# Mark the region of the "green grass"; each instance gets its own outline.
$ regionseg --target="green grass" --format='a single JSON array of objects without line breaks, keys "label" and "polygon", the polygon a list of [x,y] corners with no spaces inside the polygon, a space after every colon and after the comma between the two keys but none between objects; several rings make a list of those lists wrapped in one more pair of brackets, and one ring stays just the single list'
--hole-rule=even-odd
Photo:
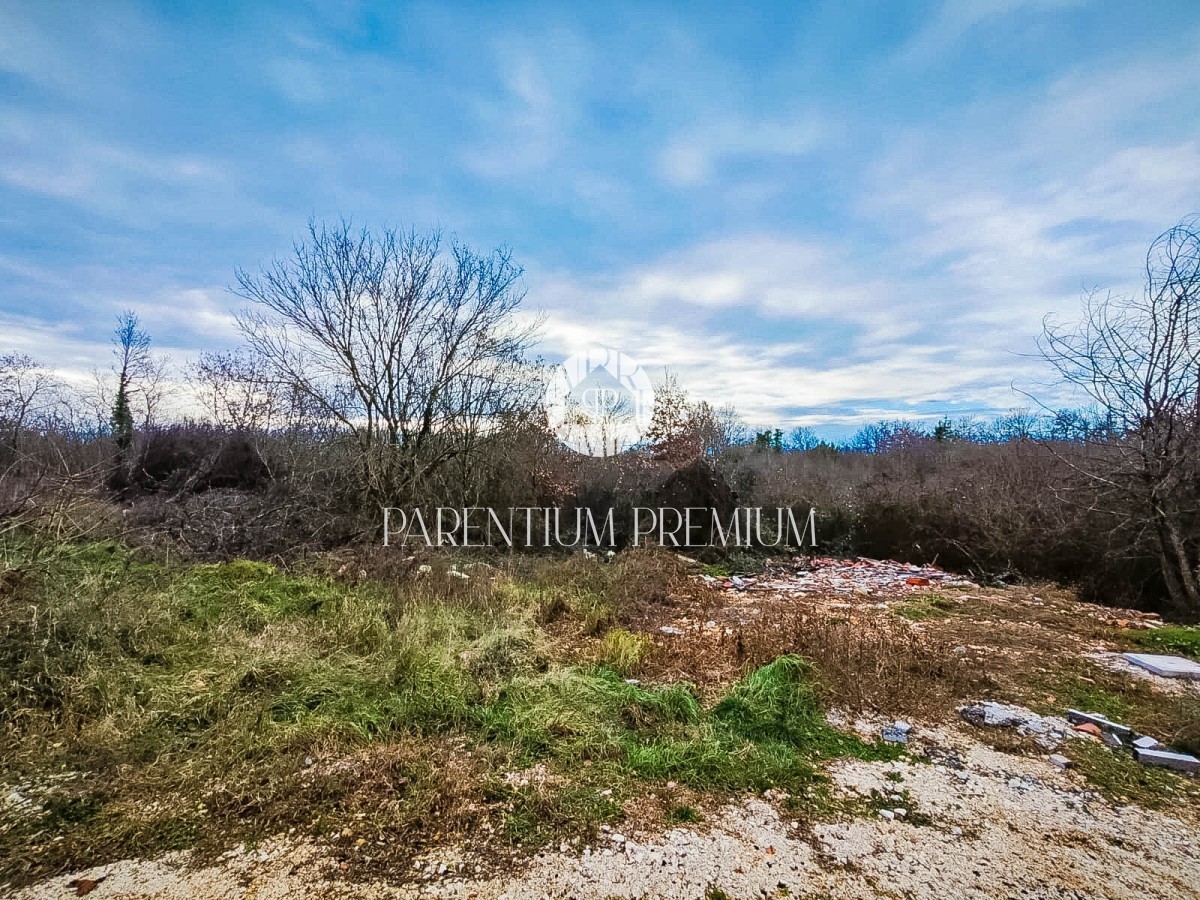
[{"label": "green grass", "polygon": [[[318,838],[345,829],[413,851],[434,834],[467,836],[488,820],[505,843],[540,845],[562,834],[580,834],[620,817],[625,798],[645,795],[645,784],[671,780],[697,790],[728,792],[782,787],[813,798],[822,792],[821,761],[833,757],[894,758],[900,749],[847,736],[826,725],[809,663],[788,655],[744,675],[716,703],[704,703],[690,683],[632,684],[626,680],[650,651],[650,639],[611,624],[633,606],[666,598],[671,569],[657,557],[626,553],[612,563],[531,562],[464,580],[438,576],[351,584],[255,562],[168,565],[109,542],[36,552],[12,538],[0,547],[0,786],[28,799],[28,805],[0,807],[0,880],[22,883],[68,869],[194,845],[206,854],[291,829]],[[581,636],[608,629],[584,651],[559,648],[548,628]]]},{"label": "green grass", "polygon": [[817,702],[811,668],[799,658],[786,656],[745,676],[710,710],[704,710],[689,684],[652,687],[630,684],[610,670],[557,669],[538,677],[513,679],[494,702],[479,712],[489,738],[520,748],[527,762],[549,759],[572,766],[594,763],[611,764],[619,776],[676,782],[701,789],[760,790],[777,785],[799,790],[817,780],[813,760],[845,755],[891,759],[892,746],[868,744],[829,727]]},{"label": "green grass", "polygon": [[897,614],[912,621],[922,621],[947,617],[952,614],[956,607],[953,601],[936,594],[931,594],[915,598],[893,609]]},{"label": "green grass", "polygon": [[1134,635],[1134,640],[1137,645],[1162,653],[1183,655],[1200,661],[1200,627],[1178,626],[1162,626],[1164,627],[1139,632]]},{"label": "green grass", "polygon": [[1124,694],[1111,687],[1105,687],[1096,683],[1095,679],[1083,673],[1063,675],[1053,682],[1056,700],[1053,705],[1043,707],[1047,714],[1060,714],[1066,709],[1076,709],[1087,712],[1098,713],[1113,721],[1124,723],[1128,721],[1130,713],[1135,709],[1134,703]]}]

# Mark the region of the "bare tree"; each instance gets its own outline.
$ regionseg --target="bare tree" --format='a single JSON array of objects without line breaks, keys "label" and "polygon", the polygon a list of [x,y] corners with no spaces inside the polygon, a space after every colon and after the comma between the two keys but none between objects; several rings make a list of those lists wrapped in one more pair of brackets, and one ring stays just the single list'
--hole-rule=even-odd
[{"label": "bare tree", "polygon": [[990,428],[992,440],[999,443],[1017,440],[1030,440],[1043,431],[1043,423],[1040,417],[1028,409],[1018,408],[996,418]]},{"label": "bare tree", "polygon": [[73,526],[82,495],[80,488],[94,479],[95,460],[82,436],[87,431],[80,428],[72,393],[50,370],[26,355],[8,354],[0,357],[0,472],[0,534],[24,527],[38,520],[50,530],[72,526],[71,531],[83,532]]},{"label": "bare tree", "polygon": [[1193,615],[1200,611],[1200,313],[1200,218],[1188,217],[1154,241],[1146,258],[1146,287],[1141,297],[1089,294],[1080,324],[1065,328],[1047,322],[1041,342],[1043,353],[1068,382],[1084,390],[1099,406],[1107,425],[1089,435],[1089,451],[1079,466],[1100,493],[1101,501],[1153,536],[1170,599],[1177,610]]},{"label": "bare tree", "polygon": [[24,430],[50,416],[51,411],[57,402],[58,384],[49,371],[26,354],[7,354],[0,357],[0,425],[4,432],[4,452],[10,463],[20,451],[19,444]]},{"label": "bare tree", "polygon": [[483,256],[455,242],[444,250],[439,233],[355,230],[344,220],[332,226],[310,222],[306,239],[296,243],[290,258],[277,259],[256,274],[238,270],[236,293],[254,305],[238,318],[250,346],[276,384],[311,401],[317,415],[352,436],[366,493],[378,502],[411,498],[419,485],[447,461],[467,451],[482,430],[502,416],[530,405],[532,398],[524,360],[537,326],[518,324],[515,314],[523,297],[519,282],[522,271],[505,248]]},{"label": "bare tree", "polygon": [[201,403],[212,422],[218,426],[240,432],[269,431],[295,423],[300,414],[291,401],[292,397],[253,356],[243,351],[203,352],[190,371]]},{"label": "bare tree", "polygon": [[787,450],[800,452],[813,450],[823,443],[812,428],[807,426],[797,426],[792,429],[787,440]]},{"label": "bare tree", "polygon": [[856,432],[845,446],[848,450],[867,453],[883,453],[895,451],[908,450],[924,445],[933,439],[918,423],[902,420],[884,420],[865,425]]}]

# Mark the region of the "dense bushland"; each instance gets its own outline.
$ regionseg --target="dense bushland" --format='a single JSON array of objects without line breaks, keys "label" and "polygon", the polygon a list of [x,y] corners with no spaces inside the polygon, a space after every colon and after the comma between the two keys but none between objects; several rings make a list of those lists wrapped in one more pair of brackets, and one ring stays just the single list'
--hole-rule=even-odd
[{"label": "dense bushland", "polygon": [[[1148,608],[1188,621],[1196,616],[1168,602],[1154,533],[1124,509],[1105,506],[1092,481],[1080,473],[1081,457],[1096,450],[1077,443],[1026,438],[1001,442],[939,441],[929,435],[877,452],[829,447],[775,451],[738,443],[711,453],[693,467],[635,452],[611,458],[580,457],[555,446],[551,436],[531,423],[516,423],[481,440],[465,466],[444,471],[420,499],[420,506],[587,507],[599,512],[614,508],[618,539],[628,540],[632,506],[741,506],[817,508],[817,552],[931,562],[987,580],[1048,579],[1078,587],[1085,597],[1100,603]],[[2,476],[9,525],[37,520],[90,528],[93,535],[170,548],[196,560],[295,559],[310,553],[378,543],[382,517],[378,504],[363,496],[352,444],[309,433],[239,432],[207,424],[146,427],[136,435],[118,485],[112,478],[105,437],[49,433],[25,437],[26,455]],[[737,566],[753,562],[734,552]],[[705,550],[705,562],[718,561],[718,555]]]}]

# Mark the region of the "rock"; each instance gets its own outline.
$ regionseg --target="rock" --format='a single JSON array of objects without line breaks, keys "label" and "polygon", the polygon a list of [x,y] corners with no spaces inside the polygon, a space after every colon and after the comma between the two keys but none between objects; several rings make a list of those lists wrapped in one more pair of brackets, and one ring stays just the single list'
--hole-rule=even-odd
[{"label": "rock", "polygon": [[1098,737],[1102,734],[1100,727],[1090,722],[1085,722],[1074,726],[1074,730],[1078,732],[1084,733]]},{"label": "rock", "polygon": [[68,883],[68,886],[75,889],[76,896],[84,896],[94,891],[99,884],[105,880],[108,876],[102,876],[96,879],[82,878],[75,879]]},{"label": "rock", "polygon": [[1021,725],[1033,714],[1019,707],[988,701],[983,703],[961,707],[959,711],[961,717],[972,724],[980,726],[1007,727]]},{"label": "rock", "polygon": [[908,741],[908,736],[912,729],[912,725],[901,721],[896,721],[891,725],[884,728],[882,732],[882,740],[889,742],[906,744]]},{"label": "rock", "polygon": [[1161,743],[1156,739],[1150,736],[1142,736],[1132,741],[1134,748],[1149,750],[1162,748]]},{"label": "rock", "polygon": [[878,812],[880,816],[886,820],[891,821],[895,819],[895,814],[892,810],[884,809],[880,809]]},{"label": "rock", "polygon": [[1071,765],[1071,760],[1065,756],[1058,754],[1051,754],[1048,760],[1060,769],[1068,769]]},{"label": "rock", "polygon": [[1068,723],[1055,717],[1044,717],[1020,706],[999,703],[994,701],[986,701],[980,703],[959,707],[959,713],[963,719],[977,726],[1002,727],[1016,727],[1021,734],[1033,735],[1039,745],[1049,750],[1055,749],[1068,735]]}]

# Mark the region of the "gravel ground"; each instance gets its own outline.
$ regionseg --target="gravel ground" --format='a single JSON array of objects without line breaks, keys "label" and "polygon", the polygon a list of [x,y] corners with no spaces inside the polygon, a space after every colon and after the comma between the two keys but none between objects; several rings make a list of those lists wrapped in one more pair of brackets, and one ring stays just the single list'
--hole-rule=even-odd
[{"label": "gravel ground", "polygon": [[806,828],[788,820],[779,797],[754,798],[707,813],[704,824],[656,834],[606,832],[593,847],[547,851],[501,875],[474,875],[474,864],[447,850],[390,883],[356,884],[340,880],[333,860],[316,846],[275,840],[255,850],[232,853],[217,866],[189,867],[187,853],[172,854],[155,861],[127,861],[57,878],[16,894],[22,900],[78,896],[79,879],[100,880],[89,896],[96,898],[271,898],[294,897],[399,898],[430,896],[449,898],[608,897],[700,898],[715,888],[734,898],[774,896],[1025,898],[1200,897],[1200,828],[1195,824],[1132,806],[1115,806],[1098,797],[1072,772],[1059,770],[1043,757],[1022,757],[997,752],[976,742],[966,729],[919,729],[914,744],[928,753],[932,763],[839,762],[830,773],[840,794],[868,799],[880,812]]}]

